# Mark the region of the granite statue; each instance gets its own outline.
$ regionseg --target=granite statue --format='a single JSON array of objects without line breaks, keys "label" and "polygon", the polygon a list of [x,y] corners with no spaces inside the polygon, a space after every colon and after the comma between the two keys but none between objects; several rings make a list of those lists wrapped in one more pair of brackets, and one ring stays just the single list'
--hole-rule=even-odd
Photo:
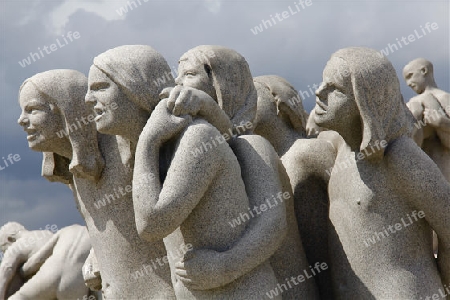
[{"label": "granite statue", "polygon": [[[268,286],[265,292],[278,291],[285,300],[294,297],[307,297],[314,299],[317,295],[317,290],[313,279],[290,285],[290,278],[301,275],[303,271],[309,269],[299,235],[294,213],[292,192],[286,172],[277,154],[268,141],[257,135],[252,134],[257,102],[257,96],[252,77],[245,59],[236,51],[220,46],[198,46],[185,53],[180,59],[178,76],[176,80],[177,86],[170,95],[168,106],[175,115],[188,114],[201,116],[216,127],[228,141],[239,162],[250,203],[250,207],[232,221],[248,222],[248,229],[235,246],[228,251],[197,255],[190,259],[185,260],[180,271],[187,271],[187,281],[206,282],[201,280],[207,275],[214,280],[222,281],[224,279],[204,269],[232,270],[230,278],[235,278],[254,268],[269,258],[277,279],[277,286]],[[280,233],[280,218],[286,213],[287,227],[286,239]],[[198,96],[194,89],[204,91],[209,97]],[[253,210],[264,208],[264,213]],[[286,257],[296,258],[290,260]]]},{"label": "granite statue", "polygon": [[[91,247],[89,236],[85,227],[78,225],[65,227],[57,231],[56,225],[52,225],[48,230],[40,230],[28,231],[18,223],[11,222],[4,225],[0,230],[0,237],[2,241],[7,241],[2,245],[3,250],[7,250],[1,265],[0,298],[14,300],[45,300],[49,299],[74,300],[85,297],[95,297],[84,284],[81,268],[86,259]],[[5,292],[10,280],[15,274],[19,274],[24,283],[11,297],[5,298]]]},{"label": "granite statue", "polygon": [[[410,137],[414,120],[403,100],[395,70],[387,58],[372,49],[355,47],[342,49],[332,55],[323,72],[323,81],[316,93],[315,121],[319,126],[335,131],[326,135],[336,150],[336,160],[329,179],[328,190],[330,203],[329,214],[331,225],[328,235],[331,261],[331,270],[334,294],[337,299],[361,298],[366,299],[420,299],[444,289],[444,284],[448,284],[450,279],[450,227],[450,208],[448,201],[450,186],[435,164],[416,144]],[[432,251],[431,229],[435,230],[439,236],[441,244],[440,254],[436,261]]]}]

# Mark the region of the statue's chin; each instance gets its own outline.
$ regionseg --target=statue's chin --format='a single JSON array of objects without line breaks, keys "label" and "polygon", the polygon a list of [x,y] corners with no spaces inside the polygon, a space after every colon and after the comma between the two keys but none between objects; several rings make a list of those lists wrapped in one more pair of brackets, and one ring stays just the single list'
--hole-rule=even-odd
[{"label": "statue's chin", "polygon": [[28,144],[29,148],[34,151],[41,152],[54,152],[49,149],[47,149],[42,141],[29,141]]}]

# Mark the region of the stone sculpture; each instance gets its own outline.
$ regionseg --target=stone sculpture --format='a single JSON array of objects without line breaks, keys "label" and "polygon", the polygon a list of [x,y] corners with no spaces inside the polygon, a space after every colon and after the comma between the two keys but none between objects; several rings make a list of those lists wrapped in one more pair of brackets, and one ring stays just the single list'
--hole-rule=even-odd
[{"label": "stone sculpture", "polygon": [[82,101],[87,88],[87,78],[78,71],[61,69],[40,73],[24,81],[19,92],[19,103],[21,104],[22,112],[18,122],[27,133],[28,146],[33,150],[44,152],[44,156],[42,168],[42,175],[51,181],[58,181],[68,184],[72,183],[72,174],[88,179],[97,180],[102,172],[104,162],[98,150],[97,141],[97,133],[91,119],[86,121],[86,117],[91,116],[89,111]]},{"label": "stone sculpture", "polygon": [[[35,75],[24,83],[20,95],[22,101],[38,99],[42,109],[35,115],[31,115],[25,108],[19,121],[29,134],[29,145],[33,150],[44,151],[43,173],[48,178],[69,183],[73,181],[73,188],[79,210],[85,219],[102,274],[102,290],[104,299],[133,298],[148,299],[175,298],[171,284],[169,267],[164,263],[144,276],[133,277],[133,273],[166,256],[163,241],[149,243],[140,239],[136,230],[131,192],[132,170],[134,159],[134,149],[141,129],[136,129],[139,121],[143,121],[142,128],[151,113],[135,103],[145,104],[149,100],[158,100],[159,88],[149,85],[163,70],[170,70],[163,58],[154,50],[147,46],[122,46],[104,53],[95,59],[92,67],[91,84],[87,98],[88,103],[95,104],[95,113],[84,101],[88,87],[88,80],[82,73],[69,70],[53,70]],[[96,168],[91,168],[93,174],[101,174],[101,176],[72,176],[68,166],[73,164],[73,157],[99,157]],[[110,132],[108,127],[115,129],[122,127],[117,136],[96,133],[97,122],[100,130]],[[90,160],[79,159],[77,164],[86,165]],[[68,134],[60,137],[55,134],[65,129]],[[70,124],[75,124],[79,127],[70,129]],[[95,147],[87,147],[92,144],[95,140]]]},{"label": "stone sculpture", "polygon": [[[249,205],[239,163],[232,150],[226,142],[218,143],[202,155],[192,155],[189,151],[222,136],[217,129],[202,119],[191,120],[190,116],[174,116],[167,106],[167,99],[158,105],[141,134],[137,148],[133,184],[133,196],[135,207],[137,228],[143,238],[151,241],[164,238],[167,252],[180,248],[183,243],[193,244],[193,250],[208,250],[223,252],[229,249],[241,236],[246,228],[242,226],[230,226],[230,221],[243,212],[247,212]],[[175,270],[176,266],[184,257],[180,256],[170,261],[173,274],[175,291],[178,299],[259,299],[264,296],[264,288],[276,284],[275,274],[267,261],[228,284],[211,289],[206,289],[202,286],[186,286],[183,281],[176,278],[187,276],[187,272]],[[188,76],[190,81],[204,83],[200,72],[208,72],[204,69],[200,70],[191,65],[188,70],[181,71]],[[249,86],[249,93],[254,95],[254,89]]]},{"label": "stone sculpture", "polygon": [[[433,66],[431,62],[422,58],[418,58],[408,63],[403,70],[403,75],[406,82],[418,95],[412,98],[407,104],[417,121],[414,128],[413,137],[417,144],[424,150],[437,165],[448,181],[450,182],[450,94],[438,88],[434,79]],[[433,236],[434,250],[436,256],[438,251],[438,240],[435,232]]]},{"label": "stone sculpture", "polygon": [[[7,250],[0,268],[0,299],[32,300],[47,299],[73,300],[89,296],[89,290],[84,284],[81,272],[81,268],[88,254],[90,247],[90,241],[86,228],[79,225],[73,225],[57,231],[52,227],[48,230],[42,230],[28,231],[18,223],[10,222],[3,226],[0,230],[3,251]],[[18,287],[12,296],[5,298],[5,291],[13,276],[19,274],[24,282],[23,286]]]},{"label": "stone sculpture", "polygon": [[[131,45],[118,47],[107,51],[96,57],[89,73],[88,91],[86,95],[86,101],[96,113],[95,121],[97,129],[102,134],[99,145],[101,152],[105,158],[105,169],[99,182],[95,184],[80,178],[74,179],[79,197],[83,202],[82,211],[91,235],[96,259],[100,268],[102,283],[102,291],[105,299],[128,298],[151,299],[171,299],[175,298],[170,279],[170,271],[167,263],[155,265],[155,262],[167,257],[162,240],[149,242],[140,238],[136,229],[131,186],[134,162],[134,155],[139,135],[159,100],[159,94],[166,86],[153,84],[157,77],[171,70],[164,58],[150,46]],[[144,276],[136,276],[143,269],[147,270]],[[95,205],[97,198],[104,201]]]},{"label": "stone sculpture", "polygon": [[[333,167],[335,155],[334,149],[328,141],[321,139],[306,139],[305,125],[307,116],[304,112],[301,98],[297,91],[284,79],[278,76],[261,76],[254,79],[258,94],[258,101],[254,133],[259,134],[271,142],[280,157],[289,177],[294,195],[293,199],[298,226],[301,238],[309,264],[313,265],[317,262],[330,264],[327,245],[328,207],[328,197],[327,188],[329,176],[326,171]],[[330,271],[318,273],[315,277],[322,299],[331,299],[331,284]]]},{"label": "stone sculpture", "polygon": [[[330,218],[332,225],[329,234],[333,290],[337,299],[420,299],[444,290],[444,284],[448,284],[450,279],[450,227],[450,208],[448,204],[450,186],[431,159],[409,137],[413,119],[403,100],[395,70],[390,62],[376,51],[368,48],[345,48],[334,53],[324,69],[323,81],[316,93],[315,122],[320,126],[335,131],[340,135],[328,135],[336,150],[336,161],[329,180]],[[439,235],[442,248],[436,263],[432,250],[431,228]],[[342,162],[345,166],[345,173],[338,167]]]},{"label": "stone sculpture", "polygon": [[[296,140],[306,138],[306,133],[305,128],[308,116],[303,107],[302,100],[300,96],[293,86],[282,77],[273,75],[254,77],[254,81],[258,94],[258,99],[257,110],[255,120],[254,133],[265,137],[274,147],[281,158],[291,147]],[[282,131],[275,131],[274,128],[276,128]]]},{"label": "stone sculpture", "polygon": [[310,113],[308,118],[306,126],[306,130],[308,137],[316,137],[320,134],[319,133],[325,130],[325,128],[323,128],[317,125],[314,120],[315,116],[315,110],[313,109]]},{"label": "stone sculpture", "polygon": [[406,82],[418,95],[410,99],[407,104],[414,116],[418,120],[415,124],[413,137],[417,143],[432,159],[438,166],[446,178],[450,183],[450,94],[438,88],[435,82],[433,72],[433,66],[431,62],[422,58],[418,58],[408,63],[403,70],[403,75]]},{"label": "stone sculpture", "polygon": [[[164,58],[150,46],[118,46],[97,56],[90,69],[89,78],[74,70],[50,70],[27,79],[20,88],[19,101],[22,111],[18,121],[27,133],[29,148],[43,153],[42,175],[50,180],[65,183],[73,190],[77,206],[87,224],[92,247],[85,226],[70,226],[53,234],[42,230],[42,238],[26,245],[22,242],[34,235],[13,222],[0,230],[0,246],[6,253],[0,268],[0,299],[86,299],[94,296],[84,285],[83,281],[93,290],[102,290],[103,299],[424,299],[441,291],[447,291],[450,280],[450,223],[448,154],[450,141],[450,94],[438,89],[434,81],[432,64],[424,59],[413,60],[404,69],[405,81],[419,94],[405,106],[393,65],[375,50],[364,48],[345,48],[334,53],[324,69],[323,82],[316,92],[316,106],[308,119],[296,90],[280,76],[252,77],[247,61],[236,51],[220,46],[197,46],[180,57],[178,79],[168,78],[171,71]],[[439,256],[435,259],[432,252],[432,229],[440,238]],[[306,138],[323,130],[316,138]]]},{"label": "stone sculpture", "polygon": [[[291,187],[286,173],[276,153],[268,141],[256,135],[236,135],[240,133],[251,133],[255,116],[257,97],[252,77],[245,59],[235,51],[221,46],[199,46],[190,50],[180,58],[179,75],[175,81],[178,85],[170,95],[168,105],[175,115],[187,114],[199,115],[218,128],[229,143],[239,161],[250,204],[249,209],[238,216],[233,222],[239,219],[248,223],[248,229],[243,237],[229,251],[204,253],[195,250],[192,258],[186,260],[179,269],[186,272],[188,281],[207,283],[201,280],[207,275],[220,282],[226,276],[217,276],[206,269],[232,270],[225,275],[236,278],[259,265],[269,257],[278,282],[276,286],[267,286],[266,295],[272,292],[280,293],[285,300],[294,297],[307,297],[313,300],[317,295],[314,280],[292,283],[288,282],[293,276],[297,277],[309,269],[299,236],[294,212]],[[286,213],[287,227],[286,238],[283,240],[280,234],[280,217]],[[192,88],[203,90],[209,97],[198,96]],[[254,207],[266,210],[259,217],[260,212],[253,211]],[[272,205],[266,202],[273,201]],[[243,130],[243,124],[247,124]]]}]

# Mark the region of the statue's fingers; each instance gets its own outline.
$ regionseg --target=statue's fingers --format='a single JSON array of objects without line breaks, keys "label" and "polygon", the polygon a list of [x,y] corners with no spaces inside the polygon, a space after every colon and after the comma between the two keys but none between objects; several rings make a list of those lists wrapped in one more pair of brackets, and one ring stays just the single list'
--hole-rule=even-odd
[{"label": "statue's fingers", "polygon": [[185,108],[190,98],[192,93],[191,90],[183,90],[179,95],[176,100],[175,105],[172,112],[173,112],[174,115],[178,116],[182,114],[184,110],[185,112]]},{"label": "statue's fingers", "polygon": [[190,289],[197,290],[201,290],[202,288],[202,286],[196,283],[191,279],[186,278],[182,277],[178,277],[178,278],[184,285]]},{"label": "statue's fingers", "polygon": [[185,267],[183,262],[179,261],[175,263],[175,269],[185,270]]},{"label": "statue's fingers", "polygon": [[173,88],[174,87],[167,87],[165,88],[160,92],[159,97],[160,100],[164,99],[169,97],[171,92]]},{"label": "statue's fingers", "polygon": [[173,111],[173,109],[175,105],[176,100],[179,96],[182,90],[182,87],[180,86],[176,86],[176,87],[172,89],[168,98],[167,105],[167,109],[168,107],[169,111]]},{"label": "statue's fingers", "polygon": [[176,275],[183,278],[188,278],[188,275],[186,270],[180,269],[176,269],[175,272]]}]

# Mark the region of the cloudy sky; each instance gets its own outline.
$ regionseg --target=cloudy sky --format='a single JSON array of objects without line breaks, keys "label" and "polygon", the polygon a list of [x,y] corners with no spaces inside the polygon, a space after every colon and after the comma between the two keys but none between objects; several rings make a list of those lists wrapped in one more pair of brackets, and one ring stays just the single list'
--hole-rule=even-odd
[{"label": "cloudy sky", "polygon": [[[36,73],[52,69],[68,68],[87,73],[94,57],[108,49],[125,44],[149,44],[164,55],[171,67],[176,68],[178,59],[186,51],[200,44],[218,44],[235,49],[246,57],[254,76],[273,74],[283,76],[300,91],[308,92],[311,85],[320,83],[322,71],[331,54],[341,48],[351,46],[365,46],[385,51],[400,76],[403,66],[414,58],[425,57],[434,63],[436,80],[439,87],[449,92],[449,25],[450,13],[448,0],[408,1],[364,1],[300,1],[192,0],[181,1],[163,0],[137,0],[133,1],[113,0],[53,0],[45,1],[1,0],[0,5],[0,60],[0,88],[1,98],[0,123],[0,226],[7,221],[19,221],[30,229],[38,229],[54,223],[59,227],[84,222],[76,209],[70,189],[61,184],[48,182],[40,176],[41,154],[28,149],[25,132],[15,123],[21,111],[16,98],[22,81]],[[308,111],[312,109],[315,98],[303,92],[305,107]],[[2,159],[18,153],[20,159],[7,167]],[[401,81],[404,98],[409,99],[415,94]],[[68,39],[69,32],[78,32],[78,39]],[[41,55],[39,51],[53,44],[57,45]],[[33,60],[29,52],[36,53]],[[412,42],[407,40],[413,34]]]}]

